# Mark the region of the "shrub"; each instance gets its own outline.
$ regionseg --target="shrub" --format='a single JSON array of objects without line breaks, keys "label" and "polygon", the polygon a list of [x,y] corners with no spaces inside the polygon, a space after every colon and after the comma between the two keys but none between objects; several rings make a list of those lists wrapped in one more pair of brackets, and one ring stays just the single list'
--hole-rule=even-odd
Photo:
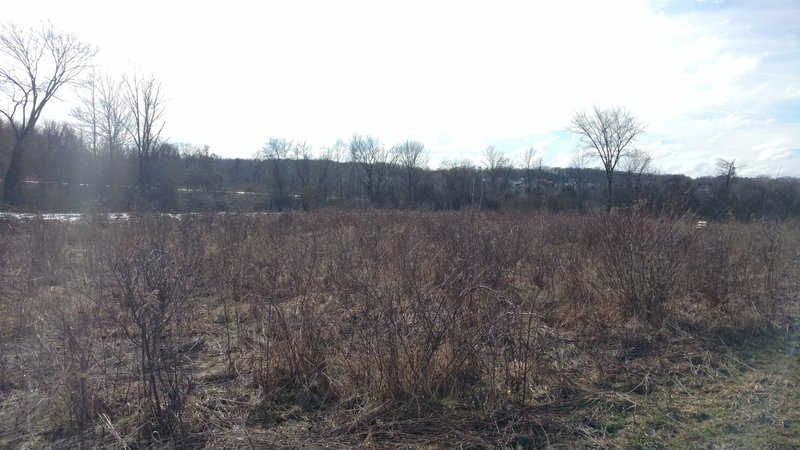
[{"label": "shrub", "polygon": [[114,226],[100,248],[111,283],[111,291],[103,289],[105,282],[98,287],[100,297],[96,301],[111,321],[133,346],[132,352],[122,357],[127,360],[131,355],[137,363],[136,375],[139,379],[140,399],[143,409],[143,428],[145,436],[172,436],[180,441],[185,434],[183,414],[188,390],[191,384],[191,373],[173,335],[178,323],[190,313],[192,296],[200,277],[202,249],[196,227],[189,219],[178,222],[168,217],[133,217],[129,223],[119,223]]},{"label": "shrub", "polygon": [[666,304],[685,271],[687,262],[692,256],[689,252],[696,234],[691,221],[684,217],[651,217],[639,210],[635,210],[628,214],[621,213],[596,216],[589,226],[589,231],[595,239],[593,251],[598,262],[596,290],[602,298],[606,292],[621,300],[630,313],[644,323],[658,328],[666,317]]}]

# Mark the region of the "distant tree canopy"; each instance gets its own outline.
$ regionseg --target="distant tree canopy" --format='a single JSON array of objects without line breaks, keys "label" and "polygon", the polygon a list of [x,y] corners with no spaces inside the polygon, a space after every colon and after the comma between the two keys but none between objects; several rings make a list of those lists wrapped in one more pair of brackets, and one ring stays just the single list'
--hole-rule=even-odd
[{"label": "distant tree canopy", "polygon": [[[517,162],[494,148],[487,148],[480,166],[466,160],[445,161],[439,168],[427,168],[422,150],[416,162],[407,152],[416,152],[423,144],[410,141],[387,149],[373,137],[356,135],[350,143],[341,142],[315,154],[308,145],[276,139],[265,147],[279,150],[253,159],[224,159],[213,154],[208,147],[159,142],[151,148],[147,190],[141,191],[140,152],[132,140],[117,152],[95,151],[90,136],[77,124],[44,121],[26,138],[26,176],[17,209],[64,211],[101,210],[116,211],[134,208],[193,211],[237,211],[309,209],[324,207],[362,208],[366,207],[444,209],[543,209],[553,211],[603,210],[607,208],[607,171],[588,167],[584,152],[576,152],[569,168],[544,167],[534,153],[518,156]],[[622,176],[613,178],[616,195],[611,206],[623,209],[638,205],[660,212],[690,211],[707,218],[748,219],[767,216],[800,216],[800,180],[793,178],[756,178],[734,177],[732,171],[694,179],[680,175],[661,175],[649,169],[649,156],[635,153],[617,169]],[[15,137],[7,122],[0,121],[0,164],[7,164]]]}]

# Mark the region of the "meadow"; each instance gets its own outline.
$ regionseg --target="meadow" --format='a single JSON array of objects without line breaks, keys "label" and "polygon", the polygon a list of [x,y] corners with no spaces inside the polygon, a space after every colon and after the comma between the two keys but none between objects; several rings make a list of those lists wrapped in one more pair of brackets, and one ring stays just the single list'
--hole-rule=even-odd
[{"label": "meadow", "polygon": [[702,443],[709,434],[689,435],[693,421],[714,424],[711,406],[678,416],[674,405],[700,404],[697,390],[719,385],[719,397],[744,370],[744,353],[765,354],[758,345],[783,349],[796,329],[800,251],[800,227],[796,220],[713,221],[701,229],[692,215],[658,215],[635,209],[607,214],[559,214],[540,212],[431,212],[322,210],[308,213],[236,214],[89,216],[70,221],[3,218],[0,224],[0,447],[57,448],[120,448],[397,447],[448,448],[633,447],[645,442],[660,447],[679,437]]}]

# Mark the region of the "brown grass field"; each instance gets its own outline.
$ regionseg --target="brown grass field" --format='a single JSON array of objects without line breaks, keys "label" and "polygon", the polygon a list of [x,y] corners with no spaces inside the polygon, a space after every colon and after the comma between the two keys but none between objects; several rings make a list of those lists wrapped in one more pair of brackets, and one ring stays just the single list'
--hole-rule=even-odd
[{"label": "brown grass field", "polygon": [[[73,223],[38,220],[5,220],[0,225],[0,448],[320,448],[512,448],[573,447],[618,448],[723,445],[729,433],[724,415],[768,410],[767,424],[780,423],[789,441],[734,441],[732,445],[794,445],[796,409],[741,400],[760,391],[745,382],[778,388],[756,376],[770,364],[786,372],[762,355],[794,351],[782,336],[794,336],[797,316],[800,227],[796,221],[713,222],[699,230],[692,216],[651,216],[641,212],[578,215],[538,213],[325,211],[254,216],[240,215],[132,216],[129,221],[90,216]],[[791,393],[800,381],[787,374],[783,392]]]}]

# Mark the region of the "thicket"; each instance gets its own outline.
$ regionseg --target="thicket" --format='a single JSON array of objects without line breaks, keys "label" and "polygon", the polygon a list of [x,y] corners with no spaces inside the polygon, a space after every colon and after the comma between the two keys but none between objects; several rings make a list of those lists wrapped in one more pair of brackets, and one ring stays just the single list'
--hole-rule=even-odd
[{"label": "thicket", "polygon": [[543,445],[550,440],[592,436],[593,429],[568,411],[619,380],[649,389],[659,373],[672,374],[698,345],[782,329],[797,300],[799,226],[796,222],[715,223],[699,229],[691,216],[653,216],[641,210],[613,214],[358,212],[329,211],[272,215],[187,215],[180,218],[148,215],[113,221],[98,215],[71,224],[37,220],[0,222],[0,446],[65,447],[100,445],[135,448],[150,445],[242,447],[298,443],[385,444]]}]

